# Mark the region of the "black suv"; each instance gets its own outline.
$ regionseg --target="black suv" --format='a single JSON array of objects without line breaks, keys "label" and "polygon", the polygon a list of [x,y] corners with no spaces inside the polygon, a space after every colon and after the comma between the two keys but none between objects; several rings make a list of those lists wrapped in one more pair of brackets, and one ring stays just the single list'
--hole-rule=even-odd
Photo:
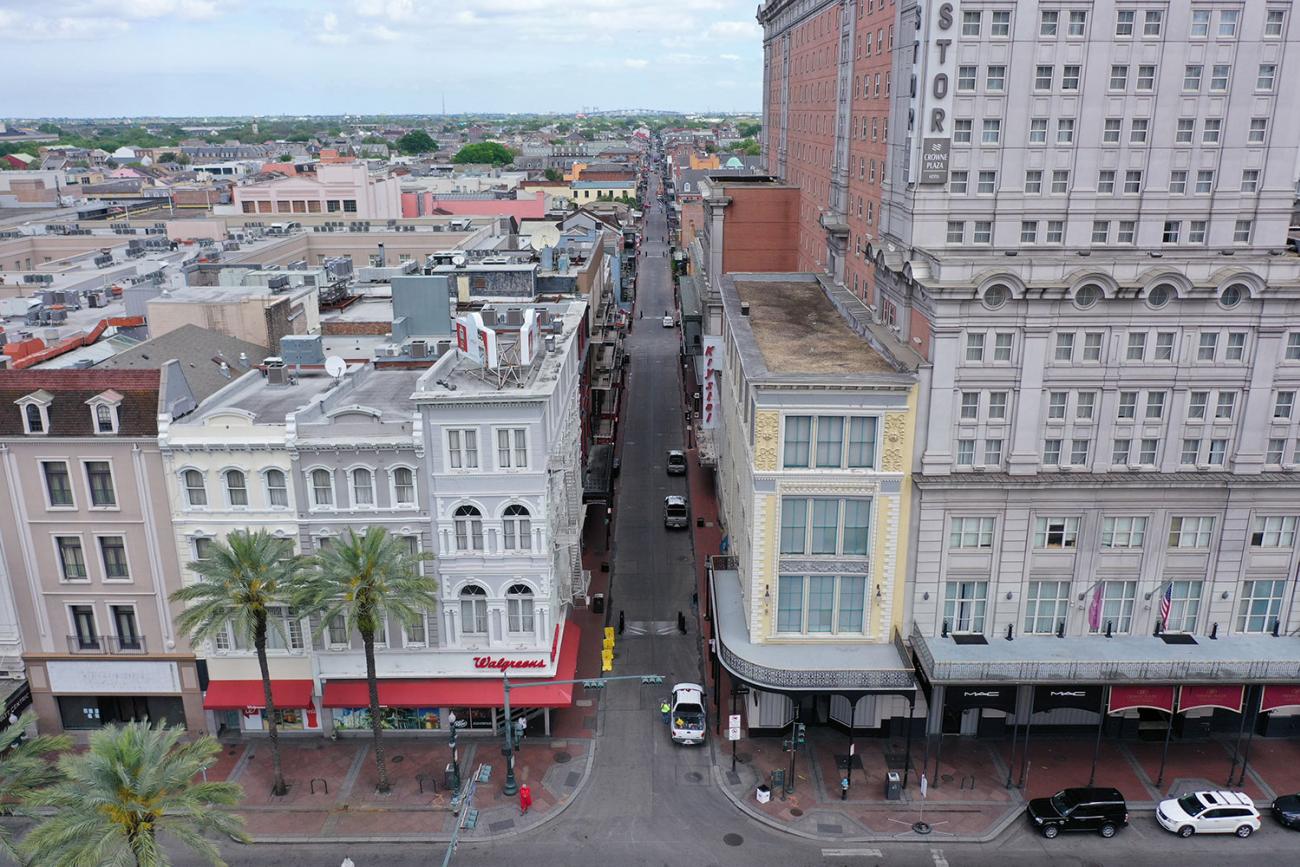
[{"label": "black suv", "polygon": [[1040,830],[1044,837],[1054,838],[1062,831],[1095,831],[1107,838],[1113,837],[1118,829],[1128,824],[1128,809],[1123,795],[1114,788],[1092,787],[1088,788],[1067,788],[1050,797],[1030,800],[1027,809],[1027,816],[1032,824]]}]

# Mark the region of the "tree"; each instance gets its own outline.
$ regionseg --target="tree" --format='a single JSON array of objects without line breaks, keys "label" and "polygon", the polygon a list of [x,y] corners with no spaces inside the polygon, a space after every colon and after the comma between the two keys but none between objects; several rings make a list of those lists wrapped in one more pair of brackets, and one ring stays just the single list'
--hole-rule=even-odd
[{"label": "tree", "polygon": [[755,156],[760,155],[761,151],[761,147],[757,141],[753,139],[744,139],[734,143],[732,149],[738,153]]},{"label": "tree", "polygon": [[706,152],[712,154],[717,153],[718,149],[714,142],[706,142],[704,148]]},{"label": "tree", "polygon": [[274,770],[273,793],[283,795],[287,790],[283,776],[270,674],[266,653],[268,628],[283,630],[282,618],[269,616],[271,608],[288,605],[302,585],[304,560],[286,553],[287,540],[275,537],[264,531],[235,530],[222,542],[213,542],[208,558],[188,564],[188,568],[199,574],[199,580],[174,592],[170,599],[188,605],[177,620],[177,626],[197,645],[231,629],[236,637],[255,649],[263,684],[263,695]]},{"label": "tree", "polygon": [[387,793],[390,789],[382,744],[382,722],[378,693],[375,657],[375,636],[390,613],[403,623],[412,623],[424,617],[427,610],[439,608],[436,580],[421,573],[421,563],[429,555],[412,553],[404,539],[391,535],[384,528],[372,527],[359,537],[349,529],[348,535],[314,557],[297,602],[300,609],[320,617],[322,631],[337,617],[354,626],[361,635],[365,655],[370,717],[378,779],[378,791]]},{"label": "tree", "polygon": [[544,172],[544,176],[547,181],[556,182],[563,180],[563,174],[559,169],[553,168],[547,168]]},{"label": "tree", "polygon": [[206,735],[190,742],[183,727],[152,726],[137,721],[121,726],[108,726],[91,733],[88,752],[63,754],[57,765],[64,779],[30,798],[31,804],[54,809],[23,839],[19,850],[33,864],[75,867],[82,865],[135,865],[139,867],[161,867],[170,863],[159,836],[161,832],[182,842],[212,865],[225,865],[216,846],[203,833],[223,834],[241,842],[251,842],[244,832],[242,819],[228,810],[242,799],[242,788],[235,783],[199,781],[200,774],[213,764],[221,748],[216,739]]},{"label": "tree", "polygon": [[283,153],[278,156],[277,161],[283,163],[292,162],[294,158],[292,154],[288,153]]},{"label": "tree", "polygon": [[407,155],[414,155],[435,152],[438,148],[438,144],[425,130],[411,130],[396,140],[395,144],[400,153]]},{"label": "tree", "polygon": [[463,146],[453,158],[453,162],[460,164],[481,164],[506,165],[512,162],[514,158],[514,152],[505,146],[495,142],[480,142]]},{"label": "tree", "polygon": [[761,123],[739,123],[737,126],[737,132],[743,138],[753,138],[757,136],[761,129]]},{"label": "tree", "polygon": [[[71,748],[72,740],[67,735],[26,738],[25,733],[35,722],[35,714],[27,712],[0,733],[0,801],[11,814],[25,811],[24,804],[42,789],[58,781],[60,777],[57,767],[48,760],[51,755]],[[0,849],[17,858],[8,829],[0,825]]]}]

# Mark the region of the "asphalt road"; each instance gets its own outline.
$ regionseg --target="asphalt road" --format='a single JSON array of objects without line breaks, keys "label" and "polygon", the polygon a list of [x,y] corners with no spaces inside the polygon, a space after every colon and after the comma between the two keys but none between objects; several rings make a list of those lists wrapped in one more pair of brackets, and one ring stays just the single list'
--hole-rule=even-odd
[{"label": "asphalt road", "polygon": [[[652,181],[640,267],[639,308],[646,311],[630,335],[631,377],[624,418],[625,430],[610,601],[615,618],[621,608],[629,624],[675,625],[678,611],[686,612],[692,634],[625,634],[618,644],[615,674],[664,674],[664,688],[615,682],[601,698],[601,728],[595,766],[587,786],[568,811],[536,831],[492,843],[462,843],[452,862],[460,867],[546,867],[662,865],[668,867],[745,867],[824,865],[828,867],[954,867],[972,865],[1077,867],[1169,864],[1176,859],[1180,867],[1221,867],[1228,859],[1249,859],[1260,865],[1296,863],[1300,834],[1278,828],[1266,817],[1263,830],[1244,842],[1232,836],[1181,840],[1159,828],[1149,814],[1135,814],[1134,824],[1110,841],[1093,835],[1069,835],[1047,842],[1018,821],[991,844],[955,844],[936,834],[923,841],[854,844],[811,841],[769,829],[737,811],[711,783],[708,749],[674,747],[656,709],[673,680],[701,680],[701,665],[691,611],[692,557],[689,532],[663,528],[662,497],[687,490],[684,479],[665,475],[665,451],[683,446],[677,330],[660,326],[662,311],[673,307],[664,215],[657,203],[658,181]],[[346,855],[359,867],[421,867],[441,863],[445,846],[431,844],[230,846],[223,847],[231,865],[338,865]],[[201,863],[171,846],[177,866]]]}]

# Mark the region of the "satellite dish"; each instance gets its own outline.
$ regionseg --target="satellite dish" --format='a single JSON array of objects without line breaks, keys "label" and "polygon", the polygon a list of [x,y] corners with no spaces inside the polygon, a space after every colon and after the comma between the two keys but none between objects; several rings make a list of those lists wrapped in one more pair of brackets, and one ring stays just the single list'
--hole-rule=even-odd
[{"label": "satellite dish", "polygon": [[325,360],[325,370],[331,377],[338,378],[343,376],[347,368],[347,364],[344,359],[338,356],[331,356]]},{"label": "satellite dish", "polygon": [[458,254],[452,257],[452,263],[456,268],[463,267],[466,263],[466,256]]}]

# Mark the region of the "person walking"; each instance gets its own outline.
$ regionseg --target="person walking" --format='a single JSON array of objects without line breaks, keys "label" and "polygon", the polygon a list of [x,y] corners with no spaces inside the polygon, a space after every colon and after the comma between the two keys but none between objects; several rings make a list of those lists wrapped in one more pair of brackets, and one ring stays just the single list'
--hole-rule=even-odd
[{"label": "person walking", "polygon": [[662,719],[665,724],[668,724],[670,720],[671,707],[666,699],[661,702],[660,709]]},{"label": "person walking", "polygon": [[522,815],[527,813],[532,804],[532,798],[530,789],[528,785],[524,783],[519,790],[519,799]]}]

